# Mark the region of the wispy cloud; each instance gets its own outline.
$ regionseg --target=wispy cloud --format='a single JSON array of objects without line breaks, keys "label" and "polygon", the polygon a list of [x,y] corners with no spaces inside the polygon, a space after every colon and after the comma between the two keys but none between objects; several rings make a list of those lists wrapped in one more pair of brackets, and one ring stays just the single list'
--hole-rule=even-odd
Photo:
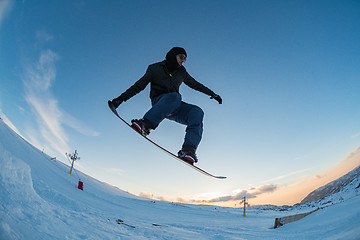
[{"label": "wispy cloud", "polygon": [[[51,88],[56,78],[56,63],[60,57],[56,53],[50,50],[41,51],[38,61],[26,67],[24,83],[25,91],[25,98],[35,116],[41,135],[39,136],[31,136],[29,137],[34,141],[39,143],[43,142],[42,146],[47,145],[58,152],[61,153],[69,152],[70,148],[68,144],[69,140],[63,126],[64,124],[83,134],[93,136],[99,135],[96,131],[92,130],[61,109],[59,107],[58,101],[52,93]],[[40,136],[42,140],[38,140]]]},{"label": "wispy cloud", "polygon": [[114,175],[121,176],[124,174],[124,170],[123,169],[115,168],[106,168],[103,170],[109,174],[109,175],[114,176]]},{"label": "wispy cloud", "polygon": [[86,124],[80,121],[69,114],[65,112],[62,112],[62,123],[70,127],[80,133],[87,136],[99,136],[99,132],[96,131],[87,126]]},{"label": "wispy cloud", "polygon": [[56,75],[56,69],[55,64],[58,59],[58,55],[50,50],[46,50],[41,52],[39,59],[34,65],[27,66],[26,73],[26,78],[24,82],[26,98],[26,100],[31,107],[36,117],[37,122],[40,129],[41,135],[48,145],[49,144],[54,149],[61,153],[68,152],[70,148],[67,143],[68,138],[61,124],[62,113],[58,106],[58,101],[55,99],[50,91],[51,84],[55,81]]},{"label": "wispy cloud", "polygon": [[151,199],[154,197],[152,193],[150,192],[141,192],[138,196]]},{"label": "wispy cloud", "polygon": [[36,37],[39,42],[48,42],[52,40],[53,40],[54,37],[50,34],[47,32],[43,30],[40,30],[36,32]]},{"label": "wispy cloud", "polygon": [[206,202],[212,203],[217,202],[221,202],[236,201],[241,200],[245,197],[244,196],[249,199],[251,198],[255,198],[259,195],[264,194],[262,193],[267,193],[275,191],[278,187],[277,185],[271,184],[267,184],[259,187],[253,187],[251,188],[246,190],[242,190],[234,194],[220,197],[209,200]]},{"label": "wispy cloud", "polygon": [[353,139],[356,138],[360,136],[360,132],[354,134],[349,138]]},{"label": "wispy cloud", "polygon": [[268,182],[272,182],[283,179],[291,177],[295,175],[299,175],[298,174],[306,172],[311,170],[315,168],[307,168],[305,169],[299,170],[292,172],[279,176],[276,177],[268,180],[264,181],[264,183]]},{"label": "wispy cloud", "polygon": [[11,0],[1,0],[0,3],[0,28],[1,26],[1,25],[3,21],[3,20],[7,15],[10,11],[12,7],[13,3],[13,1]]}]

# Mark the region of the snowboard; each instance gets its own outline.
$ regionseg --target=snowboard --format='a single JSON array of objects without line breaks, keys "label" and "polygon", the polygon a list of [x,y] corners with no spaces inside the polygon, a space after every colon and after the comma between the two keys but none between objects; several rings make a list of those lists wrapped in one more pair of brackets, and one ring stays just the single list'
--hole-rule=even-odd
[{"label": "snowboard", "polygon": [[112,112],[123,122],[129,127],[145,139],[163,151],[168,154],[172,157],[178,160],[188,166],[207,176],[219,179],[226,179],[226,177],[222,176],[216,176],[212,174],[211,174],[204,170],[198,167],[188,163],[174,154],[153,141],[147,137],[138,132],[134,129],[132,128],[130,124],[119,115],[111,101],[108,101],[108,105]]}]

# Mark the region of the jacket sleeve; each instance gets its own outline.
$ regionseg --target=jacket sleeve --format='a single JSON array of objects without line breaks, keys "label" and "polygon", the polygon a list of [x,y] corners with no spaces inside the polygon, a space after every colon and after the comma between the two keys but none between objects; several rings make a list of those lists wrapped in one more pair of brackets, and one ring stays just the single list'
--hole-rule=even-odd
[{"label": "jacket sleeve", "polygon": [[211,90],[199,82],[195,80],[191,75],[186,72],[185,75],[184,83],[191,88],[198,91],[208,95],[211,96],[212,96],[216,94]]},{"label": "jacket sleeve", "polygon": [[118,97],[124,101],[130,100],[129,99],[139,93],[146,88],[151,79],[151,67],[149,66],[144,76],[142,77],[133,85]]}]

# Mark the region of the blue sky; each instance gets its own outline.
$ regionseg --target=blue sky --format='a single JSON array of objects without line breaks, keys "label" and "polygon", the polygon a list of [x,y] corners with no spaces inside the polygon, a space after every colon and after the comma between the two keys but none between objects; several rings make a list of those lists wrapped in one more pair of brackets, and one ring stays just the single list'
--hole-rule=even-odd
[{"label": "blue sky", "polygon": [[[0,4],[0,114],[27,139],[48,154],[66,162],[65,153],[77,149],[81,157],[77,167],[90,175],[133,193],[173,199],[209,199],[224,196],[234,200],[240,192],[256,196],[259,202],[285,203],[301,200],[301,193],[287,199],[273,200],[269,195],[317,175],[320,180],[323,173],[348,157],[349,152],[356,156],[360,142],[360,115],[359,111],[360,67],[360,1],[354,1],[105,1],[16,1],[2,0]],[[207,96],[183,85],[180,90],[185,101],[198,105],[205,111],[204,136],[198,150],[199,166],[215,174],[229,176],[225,181],[210,179],[179,163],[141,139],[123,124],[108,110],[106,102],[122,93],[144,74],[148,65],[163,60],[166,54],[174,45],[184,47],[189,55],[184,67],[192,76],[224,98],[221,106]],[[184,135],[184,126],[166,120],[149,137],[176,154],[181,146]],[[148,88],[119,107],[118,112],[127,120],[141,117],[150,107]],[[360,160],[356,158],[351,160],[357,164]]]}]

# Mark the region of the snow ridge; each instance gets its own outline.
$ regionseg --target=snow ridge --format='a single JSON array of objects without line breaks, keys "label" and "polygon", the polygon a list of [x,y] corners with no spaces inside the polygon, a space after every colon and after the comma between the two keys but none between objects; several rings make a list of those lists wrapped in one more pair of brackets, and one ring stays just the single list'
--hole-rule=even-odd
[{"label": "snow ridge", "polygon": [[333,194],[337,193],[357,179],[359,178],[360,174],[360,165],[353,170],[338,179],[331,182],[317,189],[312,192],[301,201],[301,203],[304,203],[308,201],[317,201],[322,199],[332,194]]}]

